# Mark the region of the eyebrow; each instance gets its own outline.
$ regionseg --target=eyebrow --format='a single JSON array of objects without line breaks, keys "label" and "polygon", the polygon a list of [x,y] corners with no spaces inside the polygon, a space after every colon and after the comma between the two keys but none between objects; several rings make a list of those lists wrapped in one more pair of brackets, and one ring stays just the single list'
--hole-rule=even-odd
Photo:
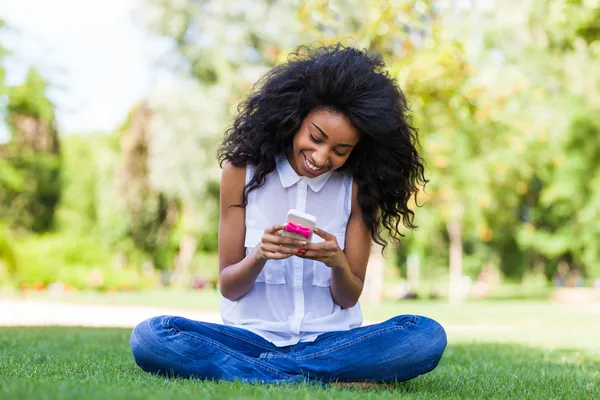
[{"label": "eyebrow", "polygon": [[[317,125],[313,122],[311,122],[312,125],[317,129],[318,129],[321,134],[327,139],[328,139],[328,135]],[[350,148],[354,147],[354,146],[350,144],[343,143],[335,146],[336,147],[350,147]]]}]

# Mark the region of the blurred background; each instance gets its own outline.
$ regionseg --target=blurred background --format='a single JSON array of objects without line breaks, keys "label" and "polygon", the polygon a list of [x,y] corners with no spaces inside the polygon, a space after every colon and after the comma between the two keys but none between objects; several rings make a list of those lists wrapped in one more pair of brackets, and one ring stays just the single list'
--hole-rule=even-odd
[{"label": "blurred background", "polygon": [[511,313],[529,303],[531,316],[556,304],[584,306],[598,317],[600,290],[600,2],[579,0],[435,1],[321,0],[305,1],[243,0],[86,0],[21,0],[2,3],[0,10],[0,289],[5,298],[59,299],[196,308],[218,311],[217,223],[220,170],[214,152],[239,103],[258,78],[301,44],[341,42],[381,54],[410,101],[427,165],[428,189],[419,195],[415,221],[420,229],[407,233],[400,247],[382,251],[374,245],[363,299],[367,316],[377,320],[378,301],[393,315],[406,298],[426,312],[435,312],[439,305],[461,303],[466,307],[512,305]]}]

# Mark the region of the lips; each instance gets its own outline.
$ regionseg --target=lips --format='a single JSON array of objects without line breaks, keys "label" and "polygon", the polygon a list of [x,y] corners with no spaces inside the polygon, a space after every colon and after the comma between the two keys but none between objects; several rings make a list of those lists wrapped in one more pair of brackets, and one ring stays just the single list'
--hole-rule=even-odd
[{"label": "lips", "polygon": [[313,175],[318,175],[326,169],[323,167],[318,167],[314,164],[303,154],[304,162],[305,167],[307,171]]}]

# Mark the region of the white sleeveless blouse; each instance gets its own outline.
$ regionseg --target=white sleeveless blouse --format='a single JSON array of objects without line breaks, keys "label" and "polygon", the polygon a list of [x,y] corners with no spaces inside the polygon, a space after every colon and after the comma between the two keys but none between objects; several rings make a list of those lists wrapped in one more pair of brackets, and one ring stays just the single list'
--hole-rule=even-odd
[{"label": "white sleeveless blouse", "polygon": [[[222,297],[221,316],[225,324],[240,327],[256,333],[277,346],[283,346],[314,340],[320,333],[350,329],[362,325],[362,315],[359,304],[345,310],[334,302],[330,291],[331,269],[322,263],[293,256],[284,260],[268,260],[251,290],[235,302]],[[277,158],[277,168],[266,177],[265,184],[249,194],[245,220],[245,245],[247,254],[260,242],[265,229],[276,224],[285,223],[287,213],[292,207],[315,216],[319,228],[336,236],[339,246],[344,249],[346,230],[351,210],[352,198],[352,177],[335,171],[313,178],[298,176],[284,156]],[[246,169],[246,184],[253,176],[255,167],[248,165]],[[324,240],[313,234],[312,243]]]}]

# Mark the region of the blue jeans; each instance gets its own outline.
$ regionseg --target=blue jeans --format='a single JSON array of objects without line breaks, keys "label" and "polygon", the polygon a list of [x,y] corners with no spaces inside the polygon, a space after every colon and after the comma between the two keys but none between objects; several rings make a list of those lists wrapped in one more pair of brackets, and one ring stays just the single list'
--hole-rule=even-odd
[{"label": "blue jeans", "polygon": [[312,380],[324,383],[335,381],[364,381],[387,382],[408,380],[434,369],[442,356],[447,342],[445,331],[440,324],[426,317],[411,315],[401,315],[381,323],[352,329],[347,331],[338,331],[321,334],[314,342],[302,342],[295,345],[279,347],[253,333],[241,328],[190,320],[182,317],[166,316],[154,317],[139,324],[132,332],[130,342],[135,361],[144,371],[170,376],[192,377],[204,379],[270,383]]}]

